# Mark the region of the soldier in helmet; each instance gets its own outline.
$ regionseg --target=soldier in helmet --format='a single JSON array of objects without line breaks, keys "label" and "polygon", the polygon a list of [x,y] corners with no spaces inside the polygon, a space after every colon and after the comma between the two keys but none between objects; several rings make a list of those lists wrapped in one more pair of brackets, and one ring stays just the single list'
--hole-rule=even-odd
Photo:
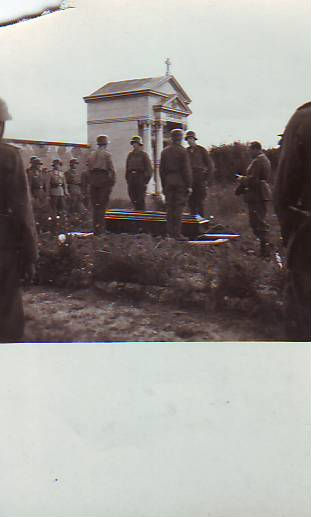
[{"label": "soldier in helmet", "polygon": [[128,193],[134,207],[134,209],[140,211],[145,210],[145,194],[147,185],[153,173],[151,161],[147,153],[143,149],[142,151],[143,143],[140,136],[133,136],[130,142],[133,148],[128,155],[126,163],[126,178],[128,186]]},{"label": "soldier in helmet", "polygon": [[69,169],[65,173],[65,177],[68,188],[70,198],[69,203],[69,209],[70,213],[81,213],[85,211],[85,207],[83,203],[82,184],[82,175],[78,168],[79,162],[76,158],[72,158],[69,163]]},{"label": "soldier in helmet", "polygon": [[65,198],[68,197],[68,190],[66,181],[64,173],[61,169],[62,163],[59,158],[55,158],[52,162],[52,169],[48,173],[46,177],[46,190],[48,195],[50,199],[50,203],[53,215],[55,217],[58,215],[64,215],[66,212],[66,203]]},{"label": "soldier in helmet", "polygon": [[93,230],[95,235],[99,235],[105,232],[105,213],[109,200],[110,195],[115,182],[115,172],[111,155],[107,150],[109,140],[107,135],[101,135],[97,137],[97,143],[98,149],[92,152],[88,161],[89,176],[90,194],[90,198],[93,210]]},{"label": "soldier in helmet", "polygon": [[263,153],[261,144],[255,140],[249,146],[252,159],[246,171],[246,176],[238,176],[239,186],[235,193],[239,194],[243,194],[248,207],[249,215],[249,223],[255,235],[260,241],[260,255],[264,257],[269,255],[271,246],[269,239],[269,226],[266,222],[267,207],[268,203],[272,200],[272,196],[268,181],[271,175],[271,164],[267,156]]},{"label": "soldier in helmet", "polygon": [[288,337],[291,341],[310,341],[311,337],[310,323],[311,319],[311,234],[311,146],[310,142],[311,126],[311,102],[308,102],[297,109],[290,119],[284,132],[274,191],[274,204],[279,220],[284,244],[287,248],[287,259],[288,275],[286,295],[286,321]]},{"label": "soldier in helmet", "polygon": [[167,209],[167,232],[168,236],[177,240],[188,240],[181,234],[182,220],[182,214],[188,199],[189,194],[191,194],[192,178],[192,172],[188,153],[182,145],[184,135],[182,129],[173,129],[171,132],[171,139],[172,143],[163,150],[161,154],[160,167],[160,175],[163,191],[166,199]]},{"label": "soldier in helmet", "polygon": [[14,342],[22,340],[24,329],[24,318],[20,282],[21,278],[32,280],[34,273],[34,265],[37,258],[36,233],[28,182],[20,153],[14,146],[1,142],[4,132],[6,122],[12,118],[4,101],[0,98],[0,286],[0,342]]},{"label": "soldier in helmet", "polygon": [[198,214],[204,217],[204,200],[206,197],[206,183],[208,175],[212,175],[214,171],[214,164],[207,151],[203,146],[197,144],[197,138],[194,131],[187,131],[185,138],[189,145],[187,151],[189,155],[193,177],[192,192],[189,197],[188,202],[191,214],[195,215]]}]

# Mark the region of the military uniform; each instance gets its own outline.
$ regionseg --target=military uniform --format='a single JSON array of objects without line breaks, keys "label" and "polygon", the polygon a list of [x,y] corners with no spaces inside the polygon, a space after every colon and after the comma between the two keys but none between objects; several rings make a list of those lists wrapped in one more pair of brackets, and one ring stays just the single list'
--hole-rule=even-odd
[{"label": "military uniform", "polygon": [[214,168],[214,164],[207,151],[203,146],[196,144],[187,148],[187,151],[189,155],[193,177],[192,192],[188,200],[190,210],[193,215],[199,214],[204,218],[204,200],[206,197],[206,186],[207,174],[213,172]]},{"label": "military uniform", "polygon": [[95,235],[99,235],[105,231],[105,213],[109,200],[110,195],[115,182],[115,172],[111,154],[106,150],[104,146],[100,146],[97,150],[91,153],[88,164],[89,172],[90,198],[93,210],[93,230]]},{"label": "military uniform", "polygon": [[145,210],[145,194],[147,185],[152,175],[152,167],[150,159],[147,153],[140,149],[135,149],[128,154],[126,165],[126,178],[128,186],[128,193],[135,210]]},{"label": "military uniform", "polygon": [[51,169],[47,174],[45,179],[47,195],[50,197],[50,203],[52,212],[54,217],[57,215],[62,214],[66,212],[66,203],[65,198],[68,194],[67,183],[63,171],[56,169]]},{"label": "military uniform", "polygon": [[179,142],[174,142],[165,148],[161,153],[160,170],[160,176],[164,194],[166,199],[167,209],[167,232],[170,237],[177,238],[181,237],[182,217],[183,211],[187,202],[188,194],[188,190],[192,184],[192,175],[190,162],[188,153]]},{"label": "military uniform", "polygon": [[289,121],[283,135],[282,146],[274,192],[275,209],[279,219],[283,240],[287,250],[288,279],[287,283],[286,310],[286,321],[289,340],[309,341],[311,337],[310,323],[311,299],[311,273],[310,269],[311,259],[311,148],[310,144],[311,124],[311,103],[309,102],[298,108]]},{"label": "military uniform", "polygon": [[65,177],[67,185],[70,198],[69,203],[69,209],[71,213],[81,213],[85,211],[85,207],[83,203],[82,183],[83,181],[81,172],[75,168],[69,168],[65,173]]},{"label": "military uniform", "polygon": [[7,342],[18,341],[22,339],[24,330],[24,318],[20,282],[20,278],[28,264],[34,263],[37,257],[36,238],[36,233],[28,182],[19,151],[13,146],[0,142],[0,283],[1,287],[0,294],[0,342]]},{"label": "military uniform", "polygon": [[246,175],[242,180],[237,192],[237,193],[241,192],[244,194],[244,198],[248,206],[249,214],[249,219],[250,225],[256,237],[260,239],[262,247],[262,252],[264,252],[264,247],[268,242],[269,226],[265,221],[267,210],[267,204],[272,198],[271,191],[268,183],[271,173],[271,165],[269,160],[263,152],[260,152],[251,162],[247,168]]},{"label": "military uniform", "polygon": [[35,219],[40,229],[44,223],[44,221],[47,217],[48,211],[48,203],[46,191],[46,179],[44,174],[38,166],[34,165],[27,169],[28,179],[30,190],[32,197],[32,202]]}]

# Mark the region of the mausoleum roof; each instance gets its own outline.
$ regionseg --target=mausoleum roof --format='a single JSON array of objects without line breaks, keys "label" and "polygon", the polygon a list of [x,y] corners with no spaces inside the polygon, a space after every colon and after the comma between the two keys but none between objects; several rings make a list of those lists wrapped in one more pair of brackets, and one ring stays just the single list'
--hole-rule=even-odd
[{"label": "mausoleum roof", "polygon": [[115,82],[110,82],[106,84],[95,92],[91,94],[91,96],[102,95],[109,93],[118,93],[135,90],[139,90],[152,89],[156,87],[161,81],[165,77],[158,77],[156,78],[147,78],[128,80],[121,81]]},{"label": "mausoleum roof", "polygon": [[136,93],[151,91],[161,93],[160,87],[164,84],[170,81],[174,87],[183,97],[185,102],[190,103],[191,100],[176,79],[171,75],[165,75],[165,76],[126,80],[114,82],[109,82],[83,99],[87,100],[96,97],[101,97],[117,95],[121,95],[130,92],[138,92]]}]

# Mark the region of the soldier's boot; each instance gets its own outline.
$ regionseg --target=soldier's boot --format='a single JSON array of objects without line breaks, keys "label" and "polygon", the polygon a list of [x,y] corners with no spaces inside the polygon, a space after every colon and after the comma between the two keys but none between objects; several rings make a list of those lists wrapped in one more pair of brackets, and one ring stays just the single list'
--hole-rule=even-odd
[{"label": "soldier's boot", "polygon": [[177,241],[188,241],[187,237],[186,237],[181,233],[182,225],[181,221],[174,221],[173,230],[173,238]]}]

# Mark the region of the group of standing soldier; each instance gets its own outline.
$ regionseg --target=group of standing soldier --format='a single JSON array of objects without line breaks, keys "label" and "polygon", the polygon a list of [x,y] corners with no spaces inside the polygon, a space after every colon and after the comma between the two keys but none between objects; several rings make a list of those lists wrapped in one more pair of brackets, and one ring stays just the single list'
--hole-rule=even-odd
[{"label": "group of standing soldier", "polygon": [[[6,104],[0,98],[0,341],[17,341],[23,338],[24,319],[20,285],[20,279],[31,279],[34,273],[34,265],[37,259],[37,249],[34,213],[38,214],[48,203],[54,214],[65,210],[65,199],[69,200],[73,211],[83,208],[83,177],[77,170],[77,160],[71,160],[69,170],[63,173],[60,159],[53,160],[51,170],[43,170],[40,159],[33,157],[26,174],[18,149],[2,142],[6,121],[11,119]],[[290,120],[284,134],[275,187],[274,199],[284,244],[287,248],[288,281],[287,286],[287,307],[288,335],[290,339],[309,340],[310,333],[311,276],[310,272],[311,250],[311,203],[310,186],[311,148],[309,139],[311,128],[311,102],[299,107]],[[206,174],[214,168],[206,150],[197,144],[195,134],[189,131],[185,137],[189,145],[186,150],[183,146],[184,131],[176,129],[171,131],[171,143],[161,152],[160,175],[167,206],[167,231],[169,236],[177,240],[184,240],[181,230],[182,213],[188,201],[192,214],[203,213]],[[244,176],[239,177],[240,184],[237,193],[242,193],[248,205],[250,223],[255,234],[259,238],[263,255],[269,245],[267,225],[265,219],[267,202],[272,199],[268,183],[271,166],[257,141],[250,145],[252,160]],[[97,236],[105,231],[105,212],[111,191],[115,182],[115,172],[111,155],[107,150],[108,136],[102,135],[97,138],[98,149],[91,153],[88,164],[87,181],[93,212],[94,232]],[[148,155],[143,151],[141,137],[134,137],[131,141],[133,149],[128,156],[126,164],[126,176],[129,194],[135,209],[144,211],[146,186],[152,174],[152,167]]]},{"label": "group of standing soldier", "polygon": [[70,160],[69,169],[63,172],[62,167],[62,163],[59,158],[55,158],[50,169],[44,168],[41,160],[34,155],[30,160],[30,164],[27,170],[28,181],[32,198],[34,212],[36,221],[41,224],[49,213],[54,217],[61,214],[70,213],[83,212],[86,208],[83,202],[85,189],[85,175],[81,174],[77,166],[79,162],[74,158]]},{"label": "group of standing soldier", "polygon": [[[87,209],[89,200],[92,207],[93,217],[93,229],[96,236],[105,232],[105,214],[111,193],[116,180],[116,175],[111,154],[107,149],[110,142],[107,135],[98,135],[97,140],[97,149],[91,152],[88,161],[86,170],[82,173],[77,158],[72,158],[69,163],[69,169],[63,172],[61,159],[55,158],[52,162],[50,169],[44,168],[41,160],[35,156],[31,158],[27,173],[35,216],[39,229],[49,215],[54,216],[68,214],[83,214]],[[204,200],[206,196],[206,182],[208,173],[212,173],[214,169],[213,162],[205,148],[197,144],[197,139],[194,131],[187,131],[185,138],[190,146],[186,150],[182,145],[184,135],[181,129],[171,130],[171,144],[165,148],[161,156],[160,174],[167,207],[167,230],[168,236],[180,240],[184,239],[181,233],[181,217],[187,201],[191,214],[204,216]],[[141,136],[133,136],[130,142],[132,148],[127,157],[125,167],[125,177],[127,184],[128,194],[134,209],[138,211],[144,211],[146,207],[145,200],[147,186],[153,175],[153,167],[149,156],[143,149],[143,142]]]},{"label": "group of standing soldier", "polygon": [[191,214],[204,216],[204,212],[203,203],[206,196],[206,184],[207,176],[213,172],[214,166],[212,161],[206,149],[196,143],[197,139],[194,131],[188,131],[185,136],[189,146],[186,150],[183,146],[184,132],[180,129],[173,129],[171,132],[171,144],[162,151],[160,163],[160,175],[163,191],[166,199],[167,213],[167,232],[168,236],[177,240],[188,240],[181,234],[182,222],[182,214],[188,202]]},{"label": "group of standing soldier", "polygon": [[[188,201],[190,210],[193,215],[203,215],[203,203],[206,196],[206,182],[208,174],[213,172],[214,165],[206,149],[196,143],[197,139],[194,131],[187,131],[185,138],[188,142],[189,146],[186,150],[182,144],[185,135],[181,129],[173,129],[171,133],[171,144],[166,147],[161,154],[160,169],[160,176],[166,200],[167,212],[167,236],[180,240],[185,240],[181,233],[182,213]],[[97,137],[98,149],[91,153],[88,163],[88,180],[91,186],[91,202],[93,209],[93,225],[95,234],[99,234],[105,231],[104,215],[115,180],[115,172],[111,155],[107,150],[109,140],[107,135],[101,135]],[[130,142],[133,148],[129,153],[126,160],[125,173],[129,196],[135,211],[145,211],[145,198],[147,186],[153,174],[152,164],[148,155],[143,149],[143,143],[140,136],[133,136]]]}]

